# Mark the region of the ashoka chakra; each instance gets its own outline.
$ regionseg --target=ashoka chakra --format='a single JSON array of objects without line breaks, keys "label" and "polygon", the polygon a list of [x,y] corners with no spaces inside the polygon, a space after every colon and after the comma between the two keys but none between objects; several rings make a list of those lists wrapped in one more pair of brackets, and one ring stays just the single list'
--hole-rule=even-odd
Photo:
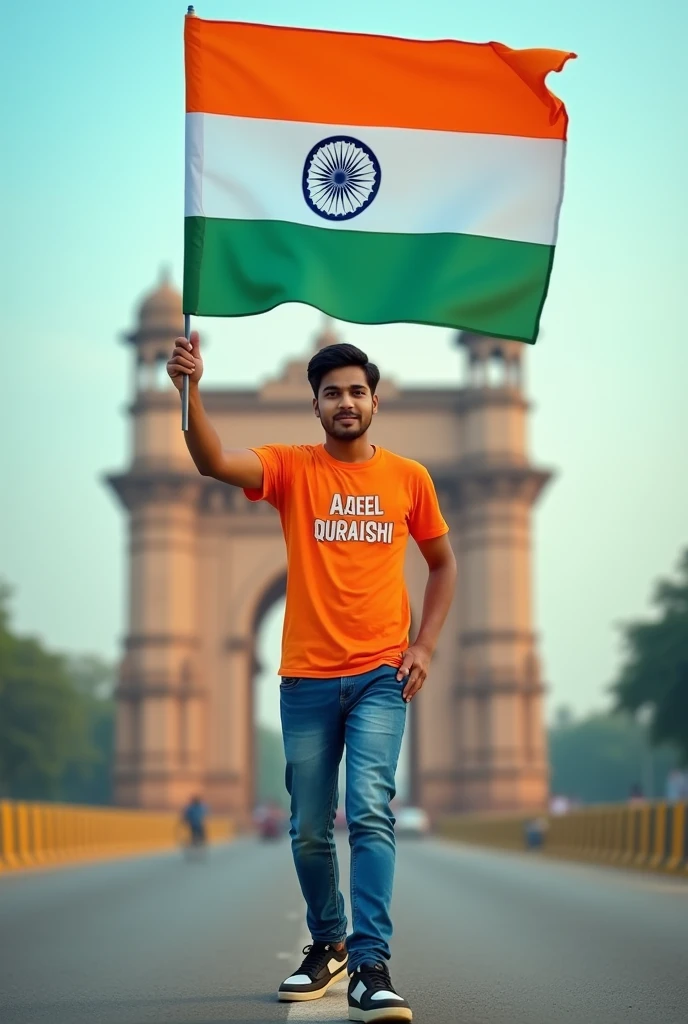
[{"label": "ashoka chakra", "polygon": [[328,219],[345,220],[356,216],[363,212],[374,199],[379,189],[381,176],[379,163],[374,153],[366,144],[355,138],[347,136],[334,136],[323,140],[313,146],[306,159],[303,172],[303,192],[307,203],[316,214]]}]

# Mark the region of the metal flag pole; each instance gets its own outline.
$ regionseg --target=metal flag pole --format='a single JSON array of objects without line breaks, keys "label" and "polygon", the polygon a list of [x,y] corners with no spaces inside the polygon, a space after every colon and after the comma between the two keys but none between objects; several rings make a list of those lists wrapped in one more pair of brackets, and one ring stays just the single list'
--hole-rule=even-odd
[{"label": "metal flag pole", "polygon": [[[182,399],[182,431],[187,432],[189,428],[189,377],[186,373],[183,377],[181,397]],[[187,340],[190,341],[190,314],[184,313],[184,334]],[[187,9],[187,17],[195,17],[195,8],[190,4]]]},{"label": "metal flag pole", "polygon": [[[189,425],[189,374],[184,374],[182,382],[182,429],[184,432],[188,431]],[[184,314],[184,334],[187,340],[190,340],[190,314]]]}]

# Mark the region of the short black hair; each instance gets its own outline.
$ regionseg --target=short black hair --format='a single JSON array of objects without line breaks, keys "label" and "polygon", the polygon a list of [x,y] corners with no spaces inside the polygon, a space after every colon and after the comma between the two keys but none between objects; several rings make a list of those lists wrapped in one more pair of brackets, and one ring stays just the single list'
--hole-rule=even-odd
[{"label": "short black hair", "polygon": [[374,395],[380,379],[380,372],[377,366],[369,361],[367,354],[355,346],[345,343],[337,343],[325,347],[318,351],[311,359],[308,365],[307,372],[308,380],[317,399],[323,377],[332,370],[348,366],[358,366],[363,369],[372,395]]}]

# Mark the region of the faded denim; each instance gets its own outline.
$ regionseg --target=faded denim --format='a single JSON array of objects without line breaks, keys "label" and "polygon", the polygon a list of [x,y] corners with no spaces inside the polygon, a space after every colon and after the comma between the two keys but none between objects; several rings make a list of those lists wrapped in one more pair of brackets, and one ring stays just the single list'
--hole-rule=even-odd
[{"label": "faded denim", "polygon": [[334,839],[334,821],[338,800],[338,771],[346,745],[346,813],[351,851],[351,881],[352,933],[347,941],[350,974],[362,963],[389,960],[392,929],[390,914],[395,862],[394,817],[389,806],[395,794],[395,776],[408,708],[402,696],[405,681],[396,681],[397,668],[384,665],[364,674],[332,678],[283,678],[280,687],[280,706],[286,761],[286,785],[291,798],[291,843],[297,875],[307,907],[307,924],[313,940],[335,942],[346,940],[347,926]]}]

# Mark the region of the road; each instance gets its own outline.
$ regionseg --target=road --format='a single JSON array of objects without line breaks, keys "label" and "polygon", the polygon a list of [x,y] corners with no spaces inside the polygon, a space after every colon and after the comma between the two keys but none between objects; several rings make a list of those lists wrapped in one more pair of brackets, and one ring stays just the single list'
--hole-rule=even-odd
[{"label": "road", "polygon": [[[212,1024],[347,1020],[344,984],[316,1003],[286,1005],[275,1002],[276,985],[300,961],[300,948],[305,942],[302,901],[294,879],[287,839],[271,844],[243,838],[232,845],[211,850],[205,863],[187,863],[176,854],[0,877],[0,1021],[4,1024]],[[413,1006],[417,1024],[682,1024],[688,1020],[688,882],[428,841],[399,842],[392,977]]]}]

